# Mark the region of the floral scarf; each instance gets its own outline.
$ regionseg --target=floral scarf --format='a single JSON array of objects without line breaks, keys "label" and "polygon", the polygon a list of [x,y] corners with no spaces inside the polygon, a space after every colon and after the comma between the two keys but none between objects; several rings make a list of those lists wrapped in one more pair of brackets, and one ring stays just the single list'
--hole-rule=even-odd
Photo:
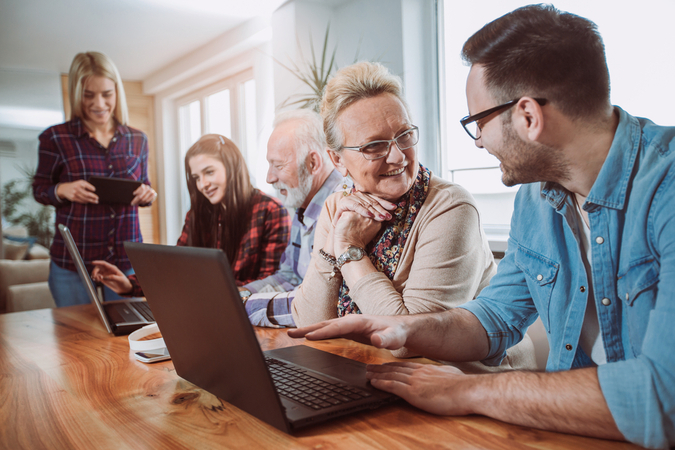
[{"label": "floral scarf", "polygon": [[[372,241],[367,245],[365,250],[376,269],[384,274],[391,280],[395,274],[397,266],[411,228],[420,209],[427,197],[431,174],[430,170],[420,164],[418,174],[412,187],[398,202],[390,220],[383,223],[383,227]],[[343,279],[339,294],[337,308],[337,316],[341,317],[347,314],[361,314],[361,311],[349,295],[349,289]]]}]

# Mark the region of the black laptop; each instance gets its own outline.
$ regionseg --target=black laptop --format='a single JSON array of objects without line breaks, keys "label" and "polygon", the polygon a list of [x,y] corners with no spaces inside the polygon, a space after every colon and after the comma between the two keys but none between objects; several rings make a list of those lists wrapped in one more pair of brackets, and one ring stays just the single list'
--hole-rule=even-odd
[{"label": "black laptop", "polygon": [[265,422],[285,432],[335,417],[377,407],[398,400],[397,396],[372,388],[365,376],[365,364],[303,345],[299,345],[262,352],[252,326],[249,321],[225,253],[221,250],[124,242],[125,248],[152,309],[178,375]]},{"label": "black laptop", "polygon": [[155,322],[154,317],[146,301],[142,299],[133,298],[103,302],[102,288],[95,286],[87,270],[69,229],[64,224],[59,224],[58,228],[65,241],[66,246],[89,296],[91,301],[95,305],[103,324],[108,332],[116,335],[125,335],[147,325]]}]

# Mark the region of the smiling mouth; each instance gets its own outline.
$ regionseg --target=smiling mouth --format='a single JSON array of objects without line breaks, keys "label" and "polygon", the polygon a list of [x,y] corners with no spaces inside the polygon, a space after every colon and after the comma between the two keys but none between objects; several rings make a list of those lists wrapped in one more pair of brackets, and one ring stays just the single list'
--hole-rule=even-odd
[{"label": "smiling mouth", "polygon": [[380,176],[384,176],[386,177],[399,175],[404,172],[405,168],[406,167],[402,167],[402,168],[394,170],[391,171],[383,174]]},{"label": "smiling mouth", "polygon": [[208,197],[210,197],[212,196],[216,193],[217,189],[217,188],[209,190],[208,190],[203,193]]}]

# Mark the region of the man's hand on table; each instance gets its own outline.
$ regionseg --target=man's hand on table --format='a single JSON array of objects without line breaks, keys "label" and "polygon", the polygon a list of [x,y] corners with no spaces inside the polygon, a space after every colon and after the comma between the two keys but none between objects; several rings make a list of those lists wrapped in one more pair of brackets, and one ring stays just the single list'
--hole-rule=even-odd
[{"label": "man's hand on table", "polygon": [[407,332],[401,317],[357,315],[349,315],[338,319],[334,319],[295,329],[288,329],[288,335],[293,338],[300,338],[304,337],[309,340],[318,340],[336,338],[344,338],[379,348],[394,350],[401,348],[406,344]]}]

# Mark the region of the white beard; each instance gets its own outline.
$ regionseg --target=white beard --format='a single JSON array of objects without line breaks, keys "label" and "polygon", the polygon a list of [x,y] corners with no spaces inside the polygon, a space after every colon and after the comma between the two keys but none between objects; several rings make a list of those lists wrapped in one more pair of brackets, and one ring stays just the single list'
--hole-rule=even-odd
[{"label": "white beard", "polygon": [[[313,177],[304,165],[300,165],[298,169],[298,177],[299,183],[297,188],[291,188],[281,182],[274,183],[273,186],[282,202],[285,207],[297,209],[302,206],[310,192],[312,187]],[[285,196],[280,193],[281,188],[287,191],[287,195]]]}]

